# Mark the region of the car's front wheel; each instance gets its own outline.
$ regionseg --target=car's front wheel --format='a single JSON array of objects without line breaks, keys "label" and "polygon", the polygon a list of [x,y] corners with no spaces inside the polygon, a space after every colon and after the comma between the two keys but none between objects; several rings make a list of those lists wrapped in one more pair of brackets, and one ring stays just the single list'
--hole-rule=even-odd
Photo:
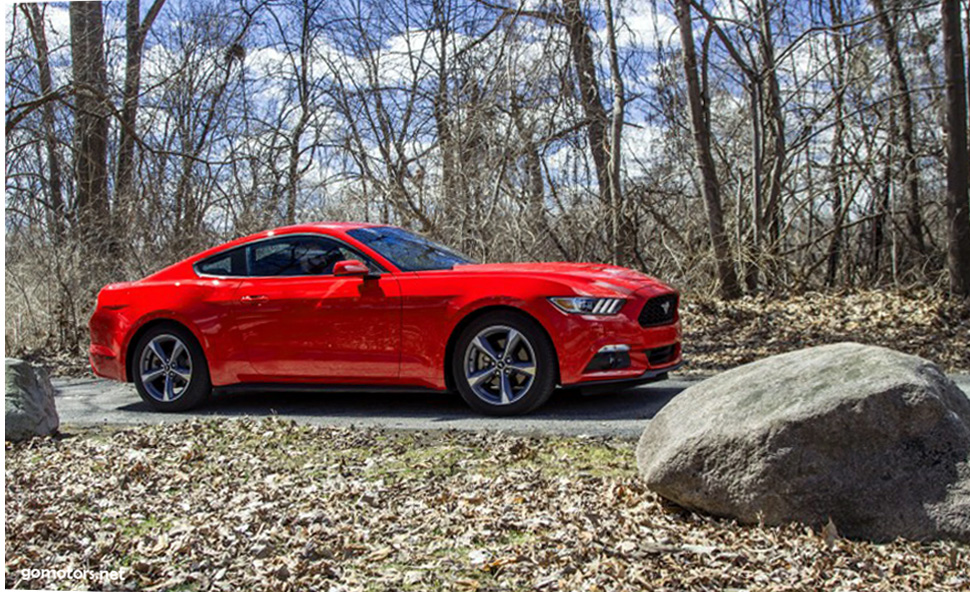
[{"label": "car's front wheel", "polygon": [[163,411],[183,411],[199,405],[207,399],[211,391],[211,384],[207,364],[201,347],[190,333],[182,327],[167,324],[153,327],[143,334],[136,345],[132,367],[136,388],[141,398],[155,409]]},{"label": "car's front wheel", "polygon": [[485,315],[473,321],[463,329],[458,339],[452,358],[453,376],[459,392],[465,401],[475,410],[485,414],[506,416],[528,413],[546,402],[554,390],[556,381],[556,360],[553,344],[539,325],[529,317],[509,311],[502,311]]}]

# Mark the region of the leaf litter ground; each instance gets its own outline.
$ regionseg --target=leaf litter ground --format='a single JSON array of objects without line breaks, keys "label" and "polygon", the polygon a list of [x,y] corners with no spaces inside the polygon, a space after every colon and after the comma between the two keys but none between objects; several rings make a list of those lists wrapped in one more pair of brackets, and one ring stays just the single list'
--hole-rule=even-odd
[{"label": "leaf litter ground", "polygon": [[646,490],[636,475],[633,441],[606,438],[531,438],[492,432],[413,432],[309,426],[273,417],[261,419],[191,420],[180,423],[124,429],[101,427],[6,446],[6,587],[99,589],[96,582],[21,579],[22,569],[123,569],[124,580],[103,587],[154,590],[466,590],[885,590],[970,589],[970,547],[947,542],[872,544],[835,538],[828,532],[795,525],[777,528],[749,526],[672,509]]},{"label": "leaf litter ground", "polygon": [[731,301],[683,296],[681,306],[684,348],[688,371],[707,374],[728,369],[769,356],[812,346],[843,341],[851,341],[887,347],[925,358],[938,364],[947,372],[970,372],[970,301],[953,301],[929,292],[902,293],[874,291],[862,291],[846,294],[825,294],[815,293],[786,297],[751,296]]}]

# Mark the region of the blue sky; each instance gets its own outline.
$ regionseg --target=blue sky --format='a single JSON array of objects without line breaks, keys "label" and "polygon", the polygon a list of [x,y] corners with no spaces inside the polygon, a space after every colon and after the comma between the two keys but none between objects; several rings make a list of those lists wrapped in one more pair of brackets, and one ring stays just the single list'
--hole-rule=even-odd
[{"label": "blue sky", "polygon": [[[361,33],[345,28],[359,6],[364,18],[364,34],[370,39],[371,56],[379,56],[377,82],[387,89],[405,85],[416,71],[423,89],[434,88],[434,34],[430,32],[430,0],[410,4],[372,0],[326,0],[317,15],[318,33],[313,44],[312,80],[321,82],[314,124],[325,133],[338,132],[346,124],[329,112],[324,92],[336,66],[346,81],[361,82],[368,74],[358,47]],[[665,0],[625,0],[617,3],[619,35],[629,102],[624,137],[627,161],[649,162],[656,152],[653,148],[663,130],[654,119],[658,108],[656,58],[657,42],[675,51],[680,42],[670,4]],[[167,0],[148,40],[145,53],[143,113],[145,134],[164,133],[167,100],[153,84],[178,69],[180,45],[187,43],[186,37],[206,25],[224,37],[198,35],[215,65],[223,59],[224,43],[238,28],[242,18],[239,0]],[[298,13],[279,0],[271,0],[242,40],[246,50],[244,65],[252,111],[263,119],[268,133],[287,132],[295,119],[293,84],[279,77],[280,66],[292,57],[299,30]],[[828,33],[820,31],[801,37],[780,65],[783,90],[787,95],[795,83],[802,85],[796,98],[807,106],[828,100],[830,91],[824,78],[814,77],[831,58]],[[563,28],[524,18],[517,21],[515,53],[498,66],[514,69],[520,84],[528,86],[536,75],[551,76],[538,87],[555,88],[554,69],[532,70],[534,59],[546,43],[558,44],[559,53],[552,62],[557,69],[571,69]],[[58,3],[47,6],[48,35],[57,86],[70,79],[69,22],[67,4]],[[497,13],[471,0],[455,2],[457,30],[452,33],[452,51],[460,49],[494,24]],[[119,89],[123,76],[125,3],[106,3],[107,52],[111,82]],[[729,65],[716,41],[713,45],[719,56],[713,72],[725,91],[713,98],[720,113],[744,113],[746,97],[736,68]],[[590,10],[600,69],[600,84],[604,102],[609,108],[610,90],[604,41],[604,22],[598,2]],[[310,152],[307,179],[325,180],[339,175],[347,162],[330,162],[321,152]],[[551,171],[567,170],[582,153],[566,143],[549,146],[544,155]],[[418,154],[434,142],[434,127],[426,122],[411,134],[409,149]],[[479,63],[500,59],[501,32],[476,49]],[[813,22],[790,23],[791,34],[775,34],[780,52]],[[536,118],[556,118],[561,128],[569,114],[549,115],[541,103],[534,106]],[[790,3],[791,19],[806,19],[808,3]],[[848,7],[846,18],[868,12],[868,4],[860,0]],[[824,4],[815,3],[820,12],[811,16],[812,21],[829,21]],[[390,102],[407,103],[400,90],[384,92]],[[695,36],[700,40],[704,31],[703,23],[695,18]],[[823,157],[827,135],[820,134],[818,156]],[[9,34],[12,6],[8,5],[5,23]],[[391,111],[394,117],[402,116],[403,108]],[[142,11],[147,12],[150,2],[143,0]],[[817,97],[806,90],[817,85]],[[533,8],[534,0],[527,0],[526,8]],[[671,64],[679,75],[679,63]],[[256,0],[242,0],[253,6]]]}]

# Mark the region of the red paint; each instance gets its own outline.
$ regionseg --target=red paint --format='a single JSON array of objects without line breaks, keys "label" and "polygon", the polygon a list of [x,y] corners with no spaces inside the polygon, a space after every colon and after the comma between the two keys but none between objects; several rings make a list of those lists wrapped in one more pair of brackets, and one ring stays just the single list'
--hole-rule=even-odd
[{"label": "red paint", "polygon": [[369,270],[363,263],[357,260],[346,260],[344,261],[340,261],[335,264],[333,270],[333,275],[338,276],[356,276],[368,274]]},{"label": "red paint", "polygon": [[[569,385],[594,380],[634,378],[651,369],[644,350],[676,344],[678,354],[662,367],[679,364],[681,332],[679,318],[669,325],[642,329],[636,319],[648,298],[674,292],[667,285],[638,272],[608,265],[560,263],[461,265],[449,270],[404,272],[345,232],[367,224],[300,224],[261,233],[210,249],[138,281],[107,285],[99,294],[97,308],[90,321],[92,367],[97,375],[127,381],[126,358],[138,331],[154,321],[175,321],[187,327],[203,345],[214,386],[266,382],[396,385],[445,389],[446,346],[463,320],[490,307],[512,307],[532,316],[549,333],[559,360],[560,384]],[[193,267],[195,263],[237,245],[285,234],[317,234],[337,238],[387,270],[376,278],[351,260],[336,263],[334,275],[291,277],[201,277]],[[627,301],[616,316],[589,316],[563,313],[548,301],[548,296],[626,297]],[[583,374],[592,356],[605,344],[630,344],[631,368]]]}]

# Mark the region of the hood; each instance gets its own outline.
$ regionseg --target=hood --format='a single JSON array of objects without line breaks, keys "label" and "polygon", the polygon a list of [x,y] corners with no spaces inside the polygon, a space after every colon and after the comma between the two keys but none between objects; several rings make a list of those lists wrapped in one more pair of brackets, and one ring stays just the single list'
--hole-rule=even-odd
[{"label": "hood", "polygon": [[605,289],[621,294],[628,295],[647,286],[665,290],[669,288],[654,278],[637,271],[621,267],[603,264],[588,263],[543,262],[545,263],[505,263],[458,265],[452,271],[476,274],[480,273],[492,275],[507,274],[528,276],[569,282],[580,294],[598,295]]}]

